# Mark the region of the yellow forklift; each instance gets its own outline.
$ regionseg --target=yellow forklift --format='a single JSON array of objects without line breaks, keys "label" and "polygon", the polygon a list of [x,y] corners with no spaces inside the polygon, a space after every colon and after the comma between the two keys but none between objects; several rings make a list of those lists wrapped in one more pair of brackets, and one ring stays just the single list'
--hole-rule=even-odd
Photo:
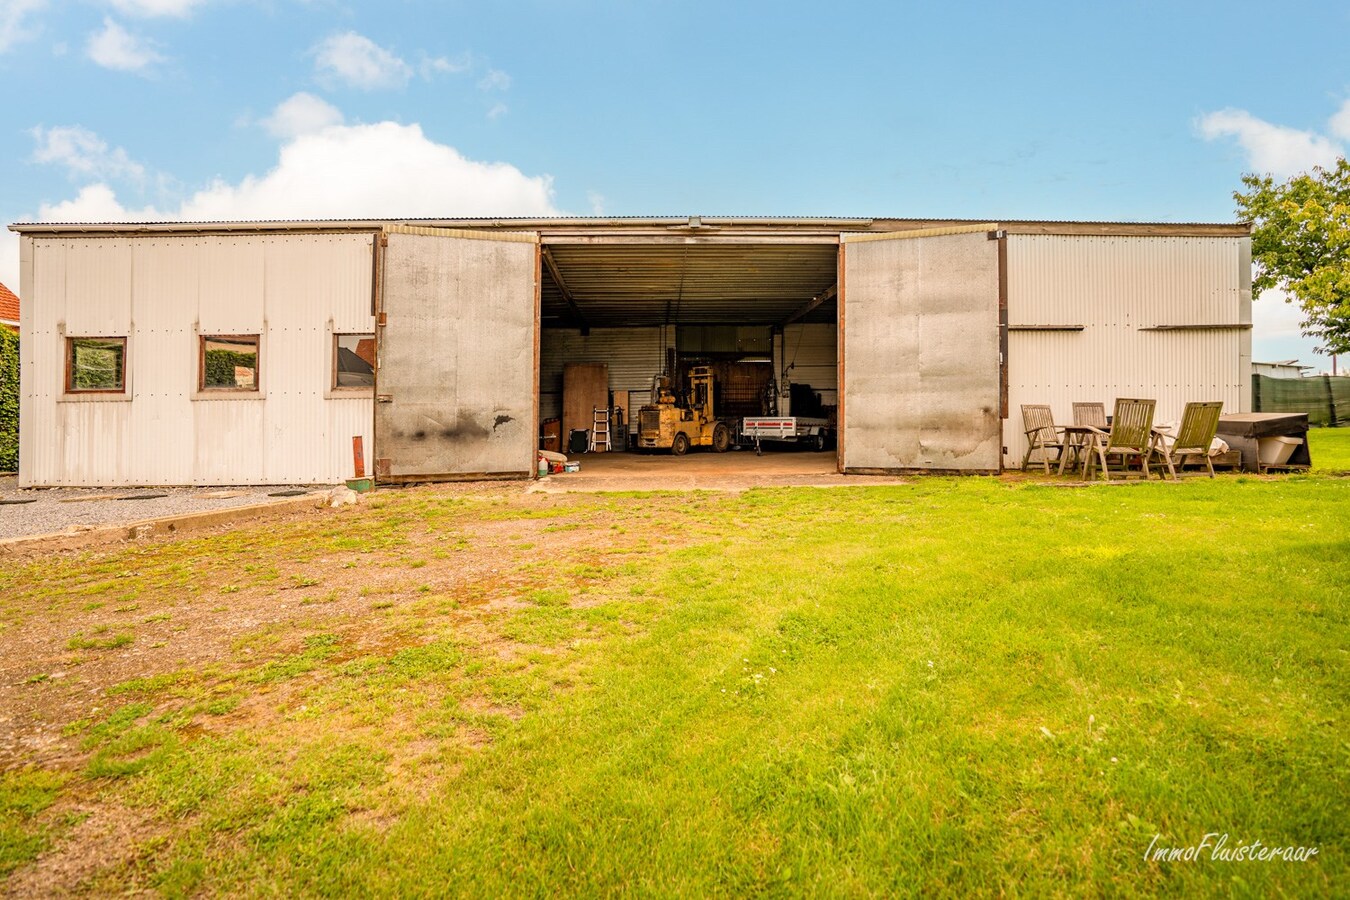
[{"label": "yellow forklift", "polygon": [[674,455],[683,455],[692,447],[710,447],[716,452],[725,452],[732,444],[732,429],[714,415],[714,375],[711,366],[696,366],[689,371],[689,390],[683,399],[675,397],[670,375],[660,375],[655,378],[652,394],[652,402],[641,407],[638,413],[638,447],[639,451],[668,450]]}]

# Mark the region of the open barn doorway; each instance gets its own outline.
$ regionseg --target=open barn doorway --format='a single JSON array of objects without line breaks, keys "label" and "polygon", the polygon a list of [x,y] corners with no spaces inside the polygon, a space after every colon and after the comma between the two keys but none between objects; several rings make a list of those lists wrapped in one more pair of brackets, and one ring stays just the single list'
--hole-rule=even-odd
[{"label": "open barn doorway", "polygon": [[[835,436],[838,426],[837,229],[805,234],[754,235],[698,225],[654,234],[542,233],[542,265],[539,401],[541,447],[584,459],[585,467],[650,473],[658,482],[664,471],[711,467],[719,471],[837,471]],[[768,421],[776,427],[771,435],[759,429]]]}]

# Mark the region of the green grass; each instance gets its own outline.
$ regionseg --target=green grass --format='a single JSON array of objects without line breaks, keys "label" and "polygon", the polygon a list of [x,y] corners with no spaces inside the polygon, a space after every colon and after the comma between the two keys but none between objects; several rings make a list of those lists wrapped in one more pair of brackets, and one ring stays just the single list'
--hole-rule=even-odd
[{"label": "green grass", "polygon": [[[0,847],[12,868],[55,839],[39,813],[61,797],[134,809],[172,824],[97,876],[98,891],[275,895],[777,895],[1343,895],[1350,889],[1347,706],[1350,483],[1307,474],[1274,480],[1235,476],[1119,486],[1061,487],[1047,480],[921,479],[904,487],[470,502],[424,490],[385,494],[344,522],[377,540],[358,549],[308,523],[276,525],[265,545],[233,535],[63,561],[0,576],[1,615],[25,615],[52,590],[115,579],[148,610],[180,591],[177,566],[196,558],[199,582],[251,583],[237,563],[244,556],[293,604],[297,553],[358,552],[388,579],[365,614],[266,627],[239,638],[239,664],[196,675],[175,667],[116,685],[111,707],[75,727],[88,760],[72,775],[24,770],[0,791],[0,812],[17,808]],[[412,531],[453,526],[474,553],[477,521],[509,521],[537,543],[529,552],[484,548],[492,566],[478,579],[445,587],[465,553],[406,572]],[[1317,845],[1310,863],[1145,862],[1148,844],[1191,845],[1211,831],[1270,845]],[[1311,436],[1319,469],[1348,448],[1337,433]],[[549,546],[550,533],[576,537],[597,528],[594,545]]]},{"label": "green grass", "polygon": [[38,816],[51,806],[68,777],[62,773],[26,768],[0,772],[0,877],[6,876],[16,867],[32,858],[49,844],[48,826],[38,820]]},{"label": "green grass", "polygon": [[1350,427],[1316,428],[1310,430],[1308,434],[1309,448],[1315,471],[1350,473]]}]

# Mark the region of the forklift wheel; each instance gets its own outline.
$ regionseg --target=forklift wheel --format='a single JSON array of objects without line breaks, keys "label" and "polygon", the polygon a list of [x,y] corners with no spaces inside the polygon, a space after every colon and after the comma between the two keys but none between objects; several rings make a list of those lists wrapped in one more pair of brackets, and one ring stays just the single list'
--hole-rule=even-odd
[{"label": "forklift wheel", "polygon": [[715,452],[720,453],[727,451],[730,446],[730,432],[726,425],[720,423],[714,427],[712,438],[712,448]]},{"label": "forklift wheel", "polygon": [[689,444],[688,437],[682,432],[676,434],[673,440],[671,451],[674,456],[681,456],[686,454],[689,448]]}]

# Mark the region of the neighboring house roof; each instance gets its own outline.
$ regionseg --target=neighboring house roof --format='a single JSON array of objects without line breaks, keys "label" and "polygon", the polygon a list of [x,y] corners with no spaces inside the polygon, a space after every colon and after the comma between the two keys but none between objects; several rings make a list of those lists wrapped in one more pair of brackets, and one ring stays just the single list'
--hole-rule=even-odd
[{"label": "neighboring house roof", "polygon": [[0,283],[0,323],[9,324],[17,327],[19,323],[20,309],[20,299],[2,283]]}]

